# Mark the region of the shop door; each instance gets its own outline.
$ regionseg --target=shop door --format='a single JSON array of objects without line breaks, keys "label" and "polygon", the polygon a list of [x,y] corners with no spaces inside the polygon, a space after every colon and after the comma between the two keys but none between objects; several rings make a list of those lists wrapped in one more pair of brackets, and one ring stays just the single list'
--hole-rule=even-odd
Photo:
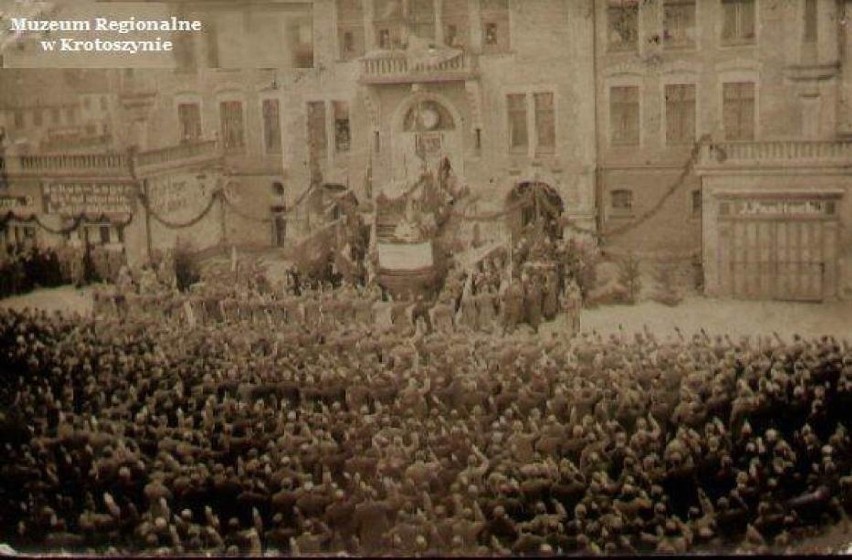
[{"label": "shop door", "polygon": [[812,215],[795,217],[771,216],[742,216],[730,218],[720,218],[719,261],[722,293],[743,299],[769,299],[799,301],[822,301],[828,294],[836,258],[837,224],[835,220]]}]

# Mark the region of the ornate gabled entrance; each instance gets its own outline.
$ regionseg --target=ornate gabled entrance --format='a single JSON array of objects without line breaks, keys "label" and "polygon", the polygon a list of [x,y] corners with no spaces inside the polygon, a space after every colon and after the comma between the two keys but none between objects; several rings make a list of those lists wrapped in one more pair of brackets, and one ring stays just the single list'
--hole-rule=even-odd
[{"label": "ornate gabled entrance", "polygon": [[393,176],[396,181],[406,182],[416,180],[427,170],[437,173],[443,159],[447,158],[457,174],[461,174],[463,165],[463,146],[459,127],[460,116],[453,106],[439,95],[427,93],[419,93],[413,95],[401,105],[394,119],[393,160]]},{"label": "ornate gabled entrance", "polygon": [[509,194],[506,201],[508,225],[514,239],[535,230],[543,231],[550,239],[556,239],[562,237],[562,229],[560,225],[560,218],[564,210],[564,205],[562,199],[555,189],[545,182],[533,180],[522,182],[515,186]]}]

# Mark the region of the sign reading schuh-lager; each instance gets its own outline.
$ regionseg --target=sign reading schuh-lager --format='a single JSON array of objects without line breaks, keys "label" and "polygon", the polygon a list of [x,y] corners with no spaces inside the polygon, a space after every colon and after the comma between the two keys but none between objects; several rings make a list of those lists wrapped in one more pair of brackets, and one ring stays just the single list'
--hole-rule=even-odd
[{"label": "sign reading schuh-lager", "polygon": [[72,183],[55,183],[44,185],[44,201],[45,209],[48,214],[75,215],[83,213],[96,214],[131,213],[135,211],[136,188],[130,184]]}]

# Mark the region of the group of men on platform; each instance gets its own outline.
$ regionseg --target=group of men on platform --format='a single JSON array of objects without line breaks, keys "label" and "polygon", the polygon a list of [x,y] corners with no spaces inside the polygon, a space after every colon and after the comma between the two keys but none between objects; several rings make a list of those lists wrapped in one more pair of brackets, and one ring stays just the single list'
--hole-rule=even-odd
[{"label": "group of men on platform", "polygon": [[401,334],[439,330],[444,332],[459,331],[510,332],[526,322],[536,330],[542,321],[555,319],[561,311],[570,313],[569,326],[576,333],[581,302],[576,283],[568,282],[565,290],[560,290],[556,269],[548,266],[527,266],[518,280],[509,280],[498,267],[488,264],[473,272],[451,271],[445,285],[434,303],[421,296],[408,300],[396,300],[377,285],[358,286],[343,282],[338,288],[329,283],[301,283],[297,271],[291,271],[275,290],[252,281],[227,283],[214,281],[195,285],[189,292],[182,293],[151,266],[146,265],[136,275],[124,266],[113,285],[95,292],[95,315],[114,313],[123,316],[177,319],[191,326],[213,322],[246,322],[271,328],[286,324],[301,324],[308,327],[354,324],[369,325],[380,331],[394,331]]}]

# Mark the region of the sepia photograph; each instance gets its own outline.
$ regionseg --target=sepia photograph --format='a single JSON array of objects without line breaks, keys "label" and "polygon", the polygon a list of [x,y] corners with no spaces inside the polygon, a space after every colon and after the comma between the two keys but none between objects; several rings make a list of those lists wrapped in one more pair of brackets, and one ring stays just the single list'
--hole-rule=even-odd
[{"label": "sepia photograph", "polygon": [[852,425],[852,289],[852,0],[0,0],[0,556],[171,557],[192,556],[449,557],[852,554]]}]

